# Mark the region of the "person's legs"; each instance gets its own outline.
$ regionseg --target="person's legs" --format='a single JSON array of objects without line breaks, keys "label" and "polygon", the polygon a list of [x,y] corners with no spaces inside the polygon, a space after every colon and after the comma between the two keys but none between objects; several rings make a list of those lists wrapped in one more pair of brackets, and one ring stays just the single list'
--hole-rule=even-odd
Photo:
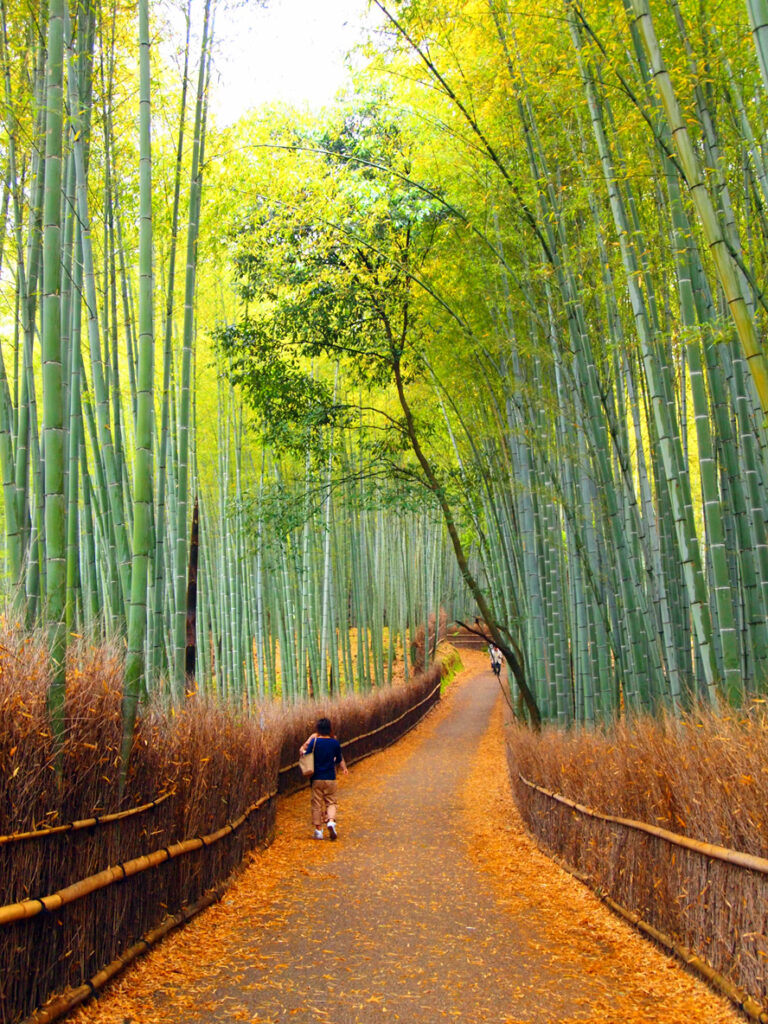
[{"label": "person's legs", "polygon": [[[311,810],[312,820],[315,830],[316,837],[322,837],[322,832],[325,821],[325,802],[323,788],[323,782],[319,780],[311,783]],[[319,831],[320,836],[316,836]]]},{"label": "person's legs", "polygon": [[337,830],[336,826],[337,806],[337,782],[334,780],[329,780],[325,785],[324,797],[325,807],[325,819],[328,825],[330,837],[333,841],[336,837]]}]

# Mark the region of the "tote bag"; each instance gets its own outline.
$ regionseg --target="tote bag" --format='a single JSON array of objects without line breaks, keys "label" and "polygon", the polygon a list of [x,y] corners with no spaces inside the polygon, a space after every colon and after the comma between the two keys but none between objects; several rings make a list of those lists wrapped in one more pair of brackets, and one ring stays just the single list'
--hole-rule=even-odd
[{"label": "tote bag", "polygon": [[314,741],[312,748],[299,757],[299,767],[303,776],[311,776],[314,772]]}]

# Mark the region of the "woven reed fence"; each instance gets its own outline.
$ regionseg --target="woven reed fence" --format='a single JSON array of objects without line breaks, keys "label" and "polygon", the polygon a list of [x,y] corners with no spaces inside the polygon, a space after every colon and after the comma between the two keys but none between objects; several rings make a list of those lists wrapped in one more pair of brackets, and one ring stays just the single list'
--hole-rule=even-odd
[{"label": "woven reed fence", "polygon": [[[221,895],[228,879],[251,849],[268,841],[274,829],[277,794],[306,785],[294,762],[297,747],[310,732],[318,714],[332,713],[349,764],[390,744],[414,726],[440,697],[441,668],[439,664],[408,687],[380,692],[369,700],[300,707],[284,728],[280,756],[262,757],[260,774],[242,777],[232,770],[223,791],[206,785],[204,773],[196,776],[188,764],[177,788],[137,807],[52,827],[29,829],[0,837],[0,878],[3,882],[0,912],[0,1024],[13,1024],[31,1015],[56,993],[68,990],[75,996],[56,997],[35,1019],[48,1021],[87,996],[155,940]],[[237,734],[234,730],[227,743],[212,744],[210,757],[237,760],[232,750]]]},{"label": "woven reed fence", "polygon": [[275,795],[270,796],[234,830],[227,827],[233,811],[243,813],[227,799],[220,800],[218,828],[206,835],[225,829],[218,842],[206,843],[199,839],[184,855],[170,856],[185,837],[189,816],[180,805],[185,796],[179,794],[150,806],[146,813],[110,821],[88,828],[49,833],[0,846],[0,873],[12,883],[3,889],[4,905],[0,910],[0,1021],[10,1024],[30,1014],[56,991],[81,984],[166,917],[197,901],[234,871],[249,850],[269,837],[274,825]]},{"label": "woven reed fence", "polygon": [[738,1004],[752,1019],[768,1023],[768,860],[692,839],[652,825],[602,813],[538,786],[520,774],[512,751],[508,748],[511,779],[517,804],[527,828],[540,843],[614,908],[658,941],[670,948]]}]

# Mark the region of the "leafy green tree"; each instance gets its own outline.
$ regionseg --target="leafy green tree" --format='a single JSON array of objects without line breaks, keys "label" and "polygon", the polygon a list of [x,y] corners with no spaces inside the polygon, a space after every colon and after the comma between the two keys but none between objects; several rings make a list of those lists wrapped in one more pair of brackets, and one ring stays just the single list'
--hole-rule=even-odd
[{"label": "leafy green tree", "polygon": [[[251,405],[258,410],[272,438],[303,440],[329,422],[352,429],[362,410],[365,430],[357,442],[366,445],[371,462],[384,461],[393,471],[419,480],[438,502],[462,576],[493,639],[505,653],[532,722],[538,726],[541,714],[525,676],[523,661],[508,628],[500,624],[470,564],[450,492],[450,480],[430,453],[429,441],[435,430],[433,405],[421,406],[418,396],[428,375],[425,355],[436,311],[451,312],[430,282],[428,266],[440,234],[453,214],[438,196],[410,181],[407,151],[397,126],[372,103],[349,113],[339,127],[305,143],[325,154],[325,174],[293,204],[264,200],[257,203],[238,233],[235,265],[244,311],[240,321],[218,331],[217,338],[230,366],[231,379],[242,387]],[[334,364],[343,368],[346,387],[364,389],[365,409],[334,401],[322,367]]]}]

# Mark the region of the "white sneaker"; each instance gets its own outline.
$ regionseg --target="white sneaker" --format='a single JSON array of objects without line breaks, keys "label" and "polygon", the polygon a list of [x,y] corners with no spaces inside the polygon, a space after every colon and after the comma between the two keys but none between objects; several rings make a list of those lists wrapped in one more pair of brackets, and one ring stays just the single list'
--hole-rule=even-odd
[{"label": "white sneaker", "polygon": [[[314,839],[321,840],[324,838],[323,831],[322,829],[314,829]],[[335,835],[332,837],[335,838]]]},{"label": "white sneaker", "polygon": [[328,821],[327,825],[329,833],[329,837],[331,841],[335,841],[337,838],[337,832],[336,823],[332,821]]}]

